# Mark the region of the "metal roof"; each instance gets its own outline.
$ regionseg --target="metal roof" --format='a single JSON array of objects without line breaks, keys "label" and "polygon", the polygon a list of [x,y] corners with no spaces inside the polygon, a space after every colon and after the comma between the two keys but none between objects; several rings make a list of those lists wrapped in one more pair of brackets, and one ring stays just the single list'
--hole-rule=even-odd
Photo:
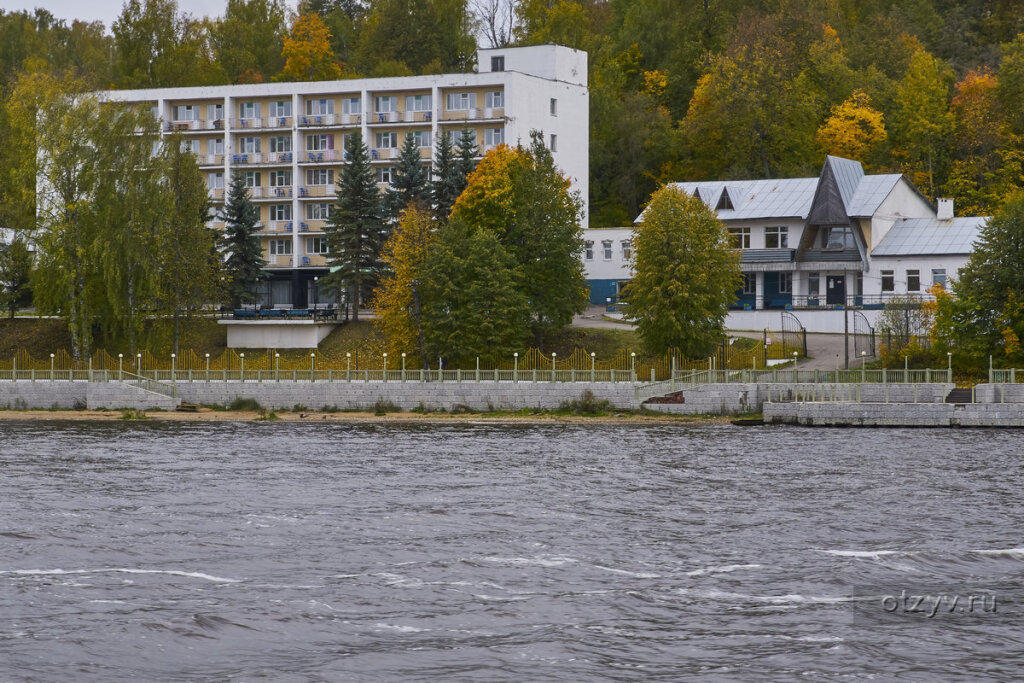
[{"label": "metal roof", "polygon": [[674,186],[691,195],[699,196],[712,210],[716,207],[723,190],[728,192],[734,209],[720,209],[717,214],[721,220],[735,220],[792,217],[806,218],[818,182],[818,178],[796,178],[760,180],[693,182],[674,183]]},{"label": "metal roof", "polygon": [[[718,209],[718,217],[724,221],[781,218],[799,218],[807,220],[821,177],[759,180],[689,182],[675,183],[674,186],[691,195],[698,197],[714,210],[724,192],[728,193],[733,209]],[[871,217],[903,176],[899,174],[865,175],[860,162],[829,155],[822,169],[830,168],[848,217]],[[636,221],[642,220],[642,214]]]},{"label": "metal roof", "polygon": [[857,186],[856,191],[846,203],[848,214],[853,217],[865,217],[872,216],[881,204],[890,193],[898,182],[904,177],[900,174],[883,174],[881,175],[869,175],[863,176]]},{"label": "metal roof", "polygon": [[948,220],[940,220],[933,218],[908,218],[898,220],[890,229],[876,248],[872,250],[872,256],[896,256],[950,254],[970,254],[982,228],[988,221],[988,217],[961,217]]}]

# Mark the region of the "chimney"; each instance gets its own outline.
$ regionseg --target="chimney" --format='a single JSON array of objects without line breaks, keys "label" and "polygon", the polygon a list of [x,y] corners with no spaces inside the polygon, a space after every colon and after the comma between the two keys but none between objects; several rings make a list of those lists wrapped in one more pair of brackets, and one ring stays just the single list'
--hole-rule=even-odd
[{"label": "chimney", "polygon": [[952,198],[939,198],[937,201],[937,220],[951,220],[954,216],[954,203]]}]

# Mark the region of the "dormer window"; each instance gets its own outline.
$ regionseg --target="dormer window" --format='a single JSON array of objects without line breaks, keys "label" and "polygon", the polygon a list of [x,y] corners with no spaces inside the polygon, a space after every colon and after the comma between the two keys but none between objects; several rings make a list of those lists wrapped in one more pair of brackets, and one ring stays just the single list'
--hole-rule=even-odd
[{"label": "dormer window", "polygon": [[727,190],[723,189],[722,193],[715,208],[718,210],[730,210],[734,209],[734,207]]},{"label": "dormer window", "polygon": [[825,229],[823,239],[823,247],[826,249],[853,249],[855,246],[852,229],[848,226],[832,226]]},{"label": "dormer window", "polygon": [[491,56],[491,72],[500,72],[505,70],[505,64],[503,56]]}]

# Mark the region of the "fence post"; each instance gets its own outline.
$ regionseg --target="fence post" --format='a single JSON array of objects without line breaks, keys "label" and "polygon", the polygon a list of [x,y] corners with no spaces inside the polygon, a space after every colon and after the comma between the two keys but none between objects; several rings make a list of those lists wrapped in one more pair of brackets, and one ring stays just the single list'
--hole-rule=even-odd
[{"label": "fence post", "polygon": [[990,353],[989,357],[988,378],[988,383],[991,384],[993,383],[993,357]]},{"label": "fence post", "polygon": [[654,367],[650,368],[650,380],[653,384],[656,380],[656,372]]}]

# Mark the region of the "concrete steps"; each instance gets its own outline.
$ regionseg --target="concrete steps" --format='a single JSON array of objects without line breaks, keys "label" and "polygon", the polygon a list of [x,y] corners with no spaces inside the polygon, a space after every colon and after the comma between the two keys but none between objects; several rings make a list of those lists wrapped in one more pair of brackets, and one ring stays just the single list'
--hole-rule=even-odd
[{"label": "concrete steps", "polygon": [[174,397],[148,390],[133,383],[125,382],[92,382],[87,386],[86,407],[91,410],[116,409],[129,408],[139,410],[149,410],[158,409],[170,411],[176,410],[181,401],[179,397]]}]

